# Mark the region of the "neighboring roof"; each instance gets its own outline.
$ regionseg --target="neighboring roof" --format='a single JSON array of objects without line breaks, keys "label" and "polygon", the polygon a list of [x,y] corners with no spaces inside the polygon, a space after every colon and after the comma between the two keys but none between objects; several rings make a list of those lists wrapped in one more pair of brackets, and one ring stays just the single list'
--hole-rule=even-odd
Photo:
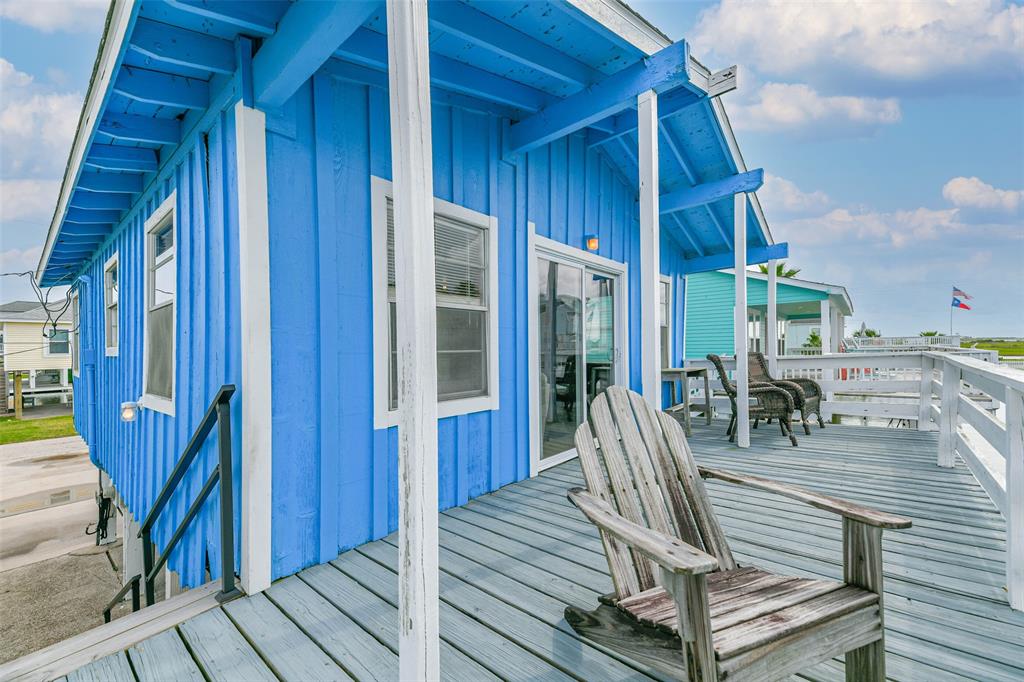
[{"label": "neighboring roof", "polygon": [[[851,298],[843,285],[824,283],[794,278],[776,277],[777,284],[782,284],[809,290],[827,293],[834,304],[838,304],[844,315],[852,315],[854,311]],[[754,279],[768,281],[768,274],[749,270],[746,272],[748,279]],[[735,269],[728,269],[721,272],[735,276]]]},{"label": "neighboring roof", "polygon": [[[200,122],[207,107],[229,103],[215,98],[235,72],[231,46],[238,36],[273,37],[281,18],[297,6],[286,2],[239,3],[141,3],[113,0],[55,211],[36,275],[42,285],[66,283],[88,262],[158,178],[183,138]],[[431,26],[432,87],[459,103],[480,103],[483,109],[519,120],[634,64],[672,42],[620,0],[556,0],[526,4],[514,2],[437,3]],[[726,178],[747,171],[720,98],[709,96],[711,72],[691,56],[688,61],[688,81],[660,94],[660,179],[664,193]],[[733,201],[730,195],[713,203],[663,214],[660,226],[689,260],[732,252]],[[383,8],[365,21],[333,55],[343,77],[372,84],[386,84],[387,54]],[[636,111],[625,110],[591,125],[585,143],[606,157],[628,184],[638,185]],[[755,193],[748,203],[748,246],[768,246],[774,242]],[[134,137],[138,128],[181,131],[151,140]],[[177,87],[184,99],[171,103],[163,83]],[[534,49],[532,56],[519,49],[525,42]],[[189,42],[202,45],[204,50],[187,50]],[[454,18],[455,24],[446,24],[443,15]],[[164,39],[169,31],[179,38]]]},{"label": "neighboring roof", "polygon": [[[48,317],[47,310],[36,301],[13,301],[4,304],[0,304],[0,322],[45,322],[49,319],[53,319],[56,315],[51,313]],[[68,322],[60,322],[59,324],[64,325],[69,324]]]},{"label": "neighboring roof", "polygon": [[14,301],[6,303],[0,304],[0,314],[5,313],[23,313],[40,307],[40,304],[36,301]]}]

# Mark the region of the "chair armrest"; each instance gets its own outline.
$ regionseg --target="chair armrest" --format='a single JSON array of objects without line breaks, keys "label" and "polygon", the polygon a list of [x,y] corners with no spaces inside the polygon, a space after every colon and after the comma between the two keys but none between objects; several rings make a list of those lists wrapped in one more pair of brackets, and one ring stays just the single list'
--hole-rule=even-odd
[{"label": "chair armrest", "polygon": [[775,395],[781,398],[787,403],[789,412],[793,412],[795,408],[793,397],[786,389],[769,384],[763,383],[754,383],[749,385],[749,394],[751,398],[756,398],[760,395]]},{"label": "chair armrest", "polygon": [[698,466],[702,478],[712,478],[739,485],[778,494],[801,501],[814,507],[875,527],[896,529],[909,527],[913,524],[910,519],[886,513],[802,488],[764,478]]},{"label": "chair armrest", "polygon": [[773,385],[793,392],[795,402],[798,404],[803,404],[806,399],[806,392],[799,382],[791,380],[772,380]]},{"label": "chair armrest", "polygon": [[568,491],[568,497],[596,526],[635,551],[639,552],[663,568],[677,574],[690,575],[703,574],[714,570],[719,566],[716,558],[678,539],[633,523],[620,515],[607,503],[581,488],[575,488]]},{"label": "chair armrest", "polygon": [[806,378],[793,378],[784,380],[798,385],[808,397],[823,397],[823,393],[818,382],[812,379]]}]

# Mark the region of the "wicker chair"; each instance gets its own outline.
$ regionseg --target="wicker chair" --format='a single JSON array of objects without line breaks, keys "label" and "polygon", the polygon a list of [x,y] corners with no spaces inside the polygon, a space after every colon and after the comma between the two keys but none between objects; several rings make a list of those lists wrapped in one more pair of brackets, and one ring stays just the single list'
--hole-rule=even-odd
[{"label": "wicker chair", "polygon": [[[749,383],[749,397],[755,401],[749,408],[749,417],[755,420],[777,418],[783,435],[788,436],[793,446],[797,446],[797,441],[791,426],[791,418],[795,408],[793,399],[786,389],[764,383]],[[706,358],[715,365],[726,393],[729,397],[732,409],[732,414],[727,431],[730,442],[734,442],[736,438],[737,413],[737,386],[729,379],[720,357],[710,353]]]},{"label": "wicker chair", "polygon": [[825,424],[820,412],[820,406],[823,394],[820,385],[814,380],[807,378],[795,378],[783,380],[776,380],[770,374],[764,354],[760,352],[749,352],[748,357],[748,375],[751,385],[758,383],[768,384],[785,389],[790,393],[796,409],[800,411],[801,421],[806,435],[810,435],[809,418],[811,414],[815,415],[820,428],[825,428]]}]

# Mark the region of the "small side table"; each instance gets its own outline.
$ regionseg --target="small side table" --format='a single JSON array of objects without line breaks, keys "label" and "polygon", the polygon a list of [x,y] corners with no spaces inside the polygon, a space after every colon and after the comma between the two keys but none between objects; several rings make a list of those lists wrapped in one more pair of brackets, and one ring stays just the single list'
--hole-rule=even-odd
[{"label": "small side table", "polygon": [[[710,386],[707,368],[699,367],[671,367],[661,369],[662,380],[670,382],[671,400],[672,405],[668,411],[673,412],[682,411],[685,430],[687,436],[692,436],[692,429],[690,409],[690,397],[688,383],[690,377],[702,376],[704,380],[704,390],[705,402],[703,410],[708,425],[711,424],[712,416]],[[681,403],[677,403],[676,386],[676,381],[681,381],[683,386]]]}]

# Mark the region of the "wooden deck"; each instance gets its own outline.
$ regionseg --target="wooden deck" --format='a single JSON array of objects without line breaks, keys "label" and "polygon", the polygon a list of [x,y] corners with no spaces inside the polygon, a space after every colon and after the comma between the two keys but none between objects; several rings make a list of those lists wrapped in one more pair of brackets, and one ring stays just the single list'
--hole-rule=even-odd
[{"label": "wooden deck", "polygon": [[[938,469],[934,433],[837,425],[800,437],[800,448],[791,448],[774,427],[752,431],[751,449],[742,452],[724,440],[725,421],[695,425],[691,444],[699,463],[776,478],[912,517],[913,529],[885,533],[886,623],[889,676],[903,680],[1024,680],[1024,615],[1008,609],[1004,587],[1005,524],[967,468]],[[575,460],[443,514],[440,529],[442,672],[448,680],[525,679],[645,679],[645,668],[580,640],[561,618],[567,603],[590,608],[611,586],[598,536],[566,499],[565,489],[583,483]],[[322,679],[392,680],[397,678],[397,552],[394,536],[342,554],[338,559],[275,583],[267,592],[210,610],[120,653],[95,662],[69,675],[67,679],[317,680]],[[739,561],[797,575],[840,577],[840,523],[828,514],[783,498],[711,482],[710,493]],[[802,677],[815,680],[843,680],[843,661],[833,661],[807,671]]]}]

